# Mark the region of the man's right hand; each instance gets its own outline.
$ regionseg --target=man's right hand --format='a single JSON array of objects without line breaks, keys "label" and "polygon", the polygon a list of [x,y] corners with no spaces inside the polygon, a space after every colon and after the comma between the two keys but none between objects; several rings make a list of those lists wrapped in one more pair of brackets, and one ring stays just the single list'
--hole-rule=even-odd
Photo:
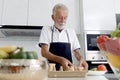
[{"label": "man's right hand", "polygon": [[61,64],[63,68],[64,71],[69,70],[69,67],[74,66],[70,61],[64,58],[61,59]]}]

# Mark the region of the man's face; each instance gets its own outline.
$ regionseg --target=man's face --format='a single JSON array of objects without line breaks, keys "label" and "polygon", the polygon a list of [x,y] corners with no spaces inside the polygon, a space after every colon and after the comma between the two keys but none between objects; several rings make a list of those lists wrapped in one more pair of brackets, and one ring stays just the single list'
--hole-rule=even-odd
[{"label": "man's face", "polygon": [[56,25],[57,24],[58,26],[62,26],[61,27],[65,25],[67,20],[68,15],[68,11],[63,9],[59,9],[55,12],[57,13],[53,16],[53,19]]}]

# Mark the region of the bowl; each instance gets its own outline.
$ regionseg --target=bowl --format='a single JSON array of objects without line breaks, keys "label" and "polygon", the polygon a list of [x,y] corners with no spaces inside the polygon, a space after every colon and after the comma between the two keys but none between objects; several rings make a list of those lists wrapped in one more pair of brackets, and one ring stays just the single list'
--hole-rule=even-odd
[{"label": "bowl", "polygon": [[[116,43],[115,45],[116,41],[112,41],[111,43],[111,41],[107,41],[101,44],[97,44],[99,49],[100,49],[101,52],[105,57],[108,62],[116,77],[120,80],[120,51],[119,46],[120,46],[119,42],[120,40],[117,40],[117,45]],[[104,46],[104,50],[103,48]]]},{"label": "bowl", "polygon": [[29,59],[0,59],[0,80],[47,80],[48,76],[48,69],[47,62],[48,61],[44,60],[39,61],[41,60]]},{"label": "bowl", "polygon": [[103,54],[106,58],[111,68],[118,79],[120,80],[120,55],[114,55],[113,53],[109,52],[102,51]]}]

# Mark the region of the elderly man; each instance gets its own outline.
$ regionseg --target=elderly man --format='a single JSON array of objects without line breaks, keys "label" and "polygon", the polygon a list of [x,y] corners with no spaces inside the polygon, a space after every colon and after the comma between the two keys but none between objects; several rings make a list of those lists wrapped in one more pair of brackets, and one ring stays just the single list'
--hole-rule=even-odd
[{"label": "elderly man", "polygon": [[69,68],[70,67],[75,65],[73,65],[72,54],[73,54],[79,62],[78,66],[77,66],[78,68],[82,66],[83,67],[85,68],[83,69],[88,69],[88,65],[84,58],[82,56],[80,52],[80,47],[79,42],[76,35],[75,31],[73,29],[69,29],[66,27],[66,23],[68,16],[68,9],[65,5],[61,4],[58,4],[54,6],[52,16],[51,16],[54,22],[54,25],[53,26],[43,27],[42,31],[41,32],[40,39],[39,43],[41,47],[41,52],[43,57],[47,58],[50,63],[55,63],[56,65],[56,69],[59,70],[61,65],[63,68],[63,70],[68,70]]}]

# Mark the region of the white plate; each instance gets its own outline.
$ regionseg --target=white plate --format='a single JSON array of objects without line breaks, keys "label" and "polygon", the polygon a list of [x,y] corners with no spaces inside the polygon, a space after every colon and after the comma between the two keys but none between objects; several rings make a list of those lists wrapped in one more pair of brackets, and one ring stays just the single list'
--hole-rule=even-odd
[{"label": "white plate", "polygon": [[87,75],[94,76],[99,76],[103,75],[108,71],[88,71]]}]

